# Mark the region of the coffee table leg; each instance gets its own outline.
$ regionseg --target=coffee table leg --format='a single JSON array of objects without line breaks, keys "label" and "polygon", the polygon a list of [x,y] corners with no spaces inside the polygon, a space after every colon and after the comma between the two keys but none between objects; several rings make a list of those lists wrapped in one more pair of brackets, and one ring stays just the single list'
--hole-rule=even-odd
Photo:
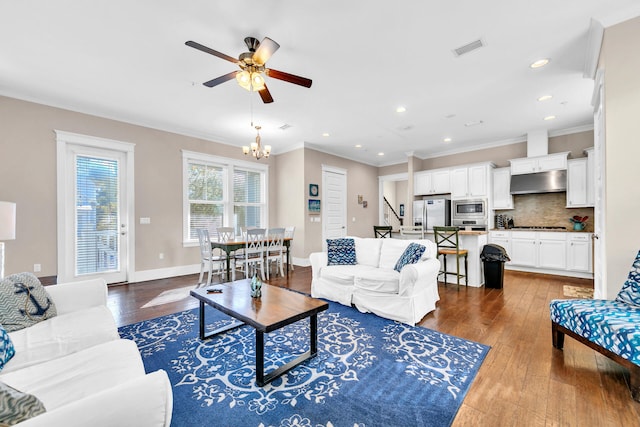
[{"label": "coffee table leg", "polygon": [[310,357],[316,356],[317,352],[317,314],[310,315]]},{"label": "coffee table leg", "polygon": [[265,385],[264,374],[264,333],[256,330],[255,334],[256,336],[256,342],[255,346],[256,352],[256,379],[257,385],[261,387]]},{"label": "coffee table leg", "polygon": [[200,339],[203,340],[205,339],[205,305],[203,301],[199,301],[199,331]]}]

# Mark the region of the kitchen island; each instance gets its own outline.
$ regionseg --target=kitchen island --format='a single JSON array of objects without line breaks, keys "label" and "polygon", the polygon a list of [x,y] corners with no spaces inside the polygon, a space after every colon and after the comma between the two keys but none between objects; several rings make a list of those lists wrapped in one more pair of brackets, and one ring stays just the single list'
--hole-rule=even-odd
[{"label": "kitchen island", "polygon": [[[480,259],[480,254],[483,248],[488,242],[488,235],[487,231],[465,230],[459,230],[460,244],[460,248],[468,250],[468,286],[481,287],[484,283],[483,264]],[[455,257],[449,256],[447,264],[449,271],[455,271]],[[425,231],[425,238],[435,242],[434,231]],[[447,283],[456,283],[454,276],[449,275],[447,279]],[[464,271],[464,259],[461,257],[461,270]],[[465,285],[464,278],[461,278],[461,285]],[[443,281],[442,275],[438,280]],[[442,263],[442,257],[440,259]]]}]

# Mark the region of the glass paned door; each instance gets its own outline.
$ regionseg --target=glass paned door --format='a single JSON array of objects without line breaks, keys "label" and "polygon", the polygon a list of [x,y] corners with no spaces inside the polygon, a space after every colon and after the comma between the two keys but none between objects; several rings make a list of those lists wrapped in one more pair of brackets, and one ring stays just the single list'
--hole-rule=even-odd
[{"label": "glass paned door", "polygon": [[120,271],[120,231],[122,222],[120,218],[119,164],[118,160],[77,155],[75,165],[75,216],[76,229],[75,234],[75,276],[92,275],[98,273],[112,273]]}]

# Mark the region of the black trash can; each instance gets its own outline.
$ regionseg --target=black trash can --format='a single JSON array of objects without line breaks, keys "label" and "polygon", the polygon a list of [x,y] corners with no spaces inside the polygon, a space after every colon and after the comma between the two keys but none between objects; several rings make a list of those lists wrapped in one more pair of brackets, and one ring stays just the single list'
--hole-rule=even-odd
[{"label": "black trash can", "polygon": [[483,262],[485,283],[485,288],[502,289],[503,287],[504,267],[504,263],[511,260],[502,246],[494,244],[488,244],[483,247],[480,257]]}]

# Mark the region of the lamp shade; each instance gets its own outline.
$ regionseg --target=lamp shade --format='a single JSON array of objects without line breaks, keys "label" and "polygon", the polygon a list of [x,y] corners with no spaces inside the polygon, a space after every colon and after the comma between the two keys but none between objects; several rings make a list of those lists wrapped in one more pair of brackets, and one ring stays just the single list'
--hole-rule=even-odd
[{"label": "lamp shade", "polygon": [[16,220],[16,203],[0,201],[0,241],[9,240],[15,240]]}]

